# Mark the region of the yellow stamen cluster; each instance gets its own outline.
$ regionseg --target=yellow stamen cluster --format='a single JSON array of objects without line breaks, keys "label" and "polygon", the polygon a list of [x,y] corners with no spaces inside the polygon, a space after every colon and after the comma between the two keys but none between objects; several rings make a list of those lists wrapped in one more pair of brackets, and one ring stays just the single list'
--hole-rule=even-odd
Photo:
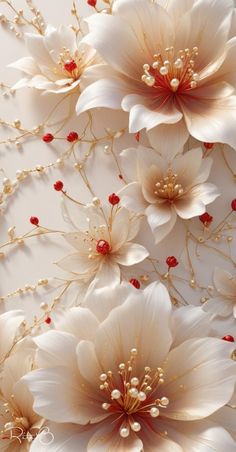
[{"label": "yellow stamen cluster", "polygon": [[194,70],[195,60],[198,55],[198,48],[194,46],[192,50],[188,49],[180,50],[176,53],[174,47],[165,48],[165,53],[164,58],[161,53],[158,53],[153,56],[154,62],[150,65],[146,63],[143,67],[144,73],[142,76],[142,80],[147,86],[152,87],[166,89],[168,88],[175,93],[180,87],[182,91],[192,89],[197,87],[197,83],[199,80],[199,75]]},{"label": "yellow stamen cluster", "polygon": [[170,169],[169,169],[166,176],[155,184],[155,189],[154,194],[160,198],[166,199],[172,201],[182,195],[183,195],[184,191],[184,190],[181,184],[177,183],[178,175],[173,173],[174,172]]},{"label": "yellow stamen cluster", "polygon": [[156,392],[159,386],[164,383],[164,374],[161,368],[152,369],[146,365],[140,378],[134,374],[138,352],[136,348],[131,349],[131,356],[127,363],[120,363],[118,367],[118,377],[113,375],[113,371],[109,371],[100,375],[100,388],[108,400],[102,404],[103,409],[110,412],[119,414],[119,417],[124,417],[120,430],[121,437],[128,437],[131,430],[137,432],[141,430],[141,424],[135,420],[134,415],[138,414],[139,418],[148,414],[153,418],[157,418],[160,414],[160,408],[166,408],[170,402],[167,397],[156,398]]}]

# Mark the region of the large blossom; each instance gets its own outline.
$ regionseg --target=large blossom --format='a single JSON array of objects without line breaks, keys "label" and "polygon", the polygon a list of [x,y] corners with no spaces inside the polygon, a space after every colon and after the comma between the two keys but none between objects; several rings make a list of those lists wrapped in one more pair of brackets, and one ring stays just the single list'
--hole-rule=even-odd
[{"label": "large blossom", "polygon": [[27,86],[41,90],[46,93],[65,93],[75,89],[79,89],[82,75],[88,66],[94,63],[95,51],[78,42],[75,34],[70,27],[61,25],[58,29],[48,25],[44,36],[37,34],[26,34],[26,45],[31,56],[22,58],[11,64],[9,66],[20,70],[26,75],[13,86],[13,90]]},{"label": "large blossom", "polygon": [[214,283],[216,288],[219,295],[211,299],[204,305],[204,309],[213,313],[220,316],[225,317],[233,315],[236,320],[236,279],[233,275],[226,271],[220,268],[216,268],[214,274]]},{"label": "large blossom", "polygon": [[236,115],[236,98],[234,94],[236,83],[235,73],[236,39],[232,34],[232,20],[234,9],[234,0],[182,0],[158,1],[140,0],[116,0],[113,9],[113,15],[94,15],[88,19],[90,32],[83,41],[95,47],[108,64],[94,72],[94,82],[83,93],[78,104],[78,114],[92,107],[105,107],[129,111],[129,124],[130,132],[135,132],[143,128],[151,129],[157,126],[156,133],[160,149],[166,138],[173,143],[178,139],[183,145],[189,134],[201,141],[227,143],[235,147],[236,143],[235,127]]},{"label": "large blossom", "polygon": [[33,398],[26,385],[22,380],[22,377],[33,369],[33,363],[35,351],[35,343],[25,340],[18,346],[15,351],[5,362],[3,370],[1,374],[0,393],[0,450],[8,452],[25,452],[30,450],[30,446],[35,437],[39,433],[44,421],[39,415],[34,412],[32,407],[33,403]]},{"label": "large blossom", "polygon": [[[172,310],[170,299],[164,286],[154,283],[142,292],[133,293],[124,300],[117,299],[117,306],[100,323],[93,313],[85,308],[73,308],[61,325],[61,331],[51,331],[34,339],[39,349],[37,359],[40,368],[24,377],[34,397],[34,409],[41,415],[61,425],[51,429],[55,437],[52,451],[66,450],[77,452],[79,443],[81,449],[96,452],[120,451],[151,452],[157,451],[168,452],[189,452],[194,450],[207,452],[211,450],[233,452],[235,448],[235,443],[227,431],[211,420],[210,416],[230,400],[234,389],[236,364],[230,357],[234,345],[215,338],[203,337],[208,328],[209,317],[199,308],[188,307],[187,316],[183,307],[176,317]],[[32,450],[43,452],[36,440]],[[63,349],[63,362],[60,358]]]},{"label": "large blossom", "polygon": [[[63,269],[77,275],[78,279],[87,282],[87,286],[95,288],[116,285],[124,275],[126,268],[143,261],[150,254],[142,245],[131,242],[139,231],[140,220],[137,215],[131,214],[126,208],[120,207],[111,208],[91,205],[87,207],[74,206],[70,201],[65,202],[64,207],[66,211],[66,218],[74,229],[74,232],[64,233],[64,237],[68,243],[74,247],[76,251],[62,259],[58,264]],[[70,209],[74,207],[73,213]]]},{"label": "large blossom", "polygon": [[159,155],[155,150],[141,147],[137,150],[136,165],[136,169],[134,162],[136,152],[135,149],[128,149],[122,152],[124,170],[134,182],[130,183],[120,191],[121,201],[123,205],[136,212],[142,212],[146,214],[148,222],[152,230],[155,237],[156,243],[160,242],[173,228],[176,222],[177,216],[183,219],[189,219],[199,215],[205,212],[205,206],[215,200],[219,194],[215,185],[205,182],[209,175],[212,163],[210,158],[202,159],[202,149],[194,149],[182,155],[178,155],[170,162]]}]

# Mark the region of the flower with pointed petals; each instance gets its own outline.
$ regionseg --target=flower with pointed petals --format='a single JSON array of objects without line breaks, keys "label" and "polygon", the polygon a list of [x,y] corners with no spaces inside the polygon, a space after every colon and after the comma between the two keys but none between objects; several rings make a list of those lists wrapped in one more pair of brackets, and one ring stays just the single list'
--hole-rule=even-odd
[{"label": "flower with pointed petals", "polygon": [[[234,345],[213,337],[204,337],[209,326],[209,315],[200,308],[188,307],[187,316],[183,309],[175,318],[167,291],[163,285],[154,283],[142,291],[132,292],[126,299],[118,297],[116,308],[112,309],[104,319],[99,321],[92,311],[85,308],[72,308],[65,317],[59,330],[50,331],[34,339],[38,347],[37,362],[40,368],[24,377],[34,397],[34,408],[39,414],[60,425],[50,426],[55,438],[52,447],[53,452],[58,452],[63,449],[77,452],[79,443],[82,450],[100,452],[128,450],[138,452],[160,450],[164,452],[188,452],[195,450],[207,452],[211,450],[233,452],[235,448],[235,443],[229,433],[222,427],[211,419],[211,415],[227,403],[232,395],[236,378],[236,363],[230,358]],[[36,439],[32,452],[41,452],[39,440]]]},{"label": "flower with pointed petals", "polygon": [[[205,206],[214,201],[219,195],[215,185],[205,182],[209,175],[212,163],[210,158],[202,158],[202,149],[193,149],[182,155],[178,155],[170,161],[160,156],[155,150],[147,148],[141,147],[137,151],[130,149],[123,151],[122,155],[125,172],[134,182],[130,183],[123,188],[119,193],[122,205],[136,212],[143,212],[146,216],[157,243],[167,236],[174,226],[178,217],[185,220],[198,216],[205,212]],[[135,157],[136,153],[136,169],[134,164]]]},{"label": "flower with pointed petals", "polygon": [[14,352],[10,357],[6,359],[1,375],[0,392],[1,390],[0,401],[0,450],[8,452],[18,451],[23,452],[29,451],[33,440],[39,432],[44,423],[44,419],[34,412],[32,407],[33,403],[33,398],[22,378],[26,374],[32,370],[35,352],[35,344],[29,340],[25,340],[18,344]]},{"label": "flower with pointed petals", "polygon": [[236,320],[236,277],[224,270],[217,267],[214,272],[214,283],[218,293],[218,296],[214,297],[204,304],[204,309],[218,316],[226,317],[232,315],[233,315]]},{"label": "flower with pointed petals", "polygon": [[65,93],[80,88],[81,77],[89,66],[93,64],[95,60],[95,51],[89,48],[85,45],[77,41],[76,35],[71,28],[61,25],[58,29],[48,25],[44,35],[34,34],[25,34],[26,45],[31,56],[22,58],[10,64],[10,67],[18,69],[24,73],[25,77],[19,80],[12,88],[17,89],[24,87],[32,87],[41,90],[45,93]]},{"label": "flower with pointed petals", "polygon": [[[64,207],[64,211],[66,208],[66,217],[76,232],[71,232],[64,234],[65,240],[77,250],[57,263],[63,269],[78,275],[78,280],[83,280],[88,282],[88,288],[99,288],[118,284],[125,273],[126,268],[143,261],[149,254],[147,250],[142,245],[131,242],[138,233],[140,223],[140,219],[137,215],[133,215],[125,207],[114,209],[112,206],[106,207],[90,205],[85,207],[75,206],[69,201],[65,200]],[[75,207],[74,211],[69,209]]]},{"label": "flower with pointed petals", "polygon": [[236,97],[234,93],[236,85],[235,70],[236,43],[235,30],[233,34],[234,0],[159,0],[155,1],[143,0],[118,0],[114,3],[112,15],[94,15],[87,19],[90,32],[83,40],[96,49],[108,64],[95,68],[89,73],[95,82],[85,89],[77,105],[77,113],[96,107],[104,107],[123,110],[129,112],[129,129],[132,134],[144,128],[148,130],[155,128],[155,133],[160,149],[166,146],[166,141],[173,145],[176,141],[180,141],[180,148],[190,135],[203,142],[222,142],[236,147],[235,123],[236,119]]}]

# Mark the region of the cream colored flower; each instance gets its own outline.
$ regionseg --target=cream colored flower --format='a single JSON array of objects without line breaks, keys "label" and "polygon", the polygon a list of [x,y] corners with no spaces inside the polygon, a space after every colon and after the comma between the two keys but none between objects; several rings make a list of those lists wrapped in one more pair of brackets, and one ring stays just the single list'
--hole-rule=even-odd
[{"label": "cream colored flower", "polygon": [[65,93],[75,89],[79,89],[81,78],[87,68],[94,63],[95,51],[80,43],[71,28],[61,25],[58,29],[48,25],[44,36],[37,34],[25,34],[26,45],[31,56],[22,58],[9,66],[18,69],[24,73],[25,77],[18,81],[12,88],[17,89],[27,86],[41,90],[45,93]]},{"label": "cream colored flower", "polygon": [[[88,288],[99,288],[118,284],[124,275],[127,268],[143,261],[149,254],[147,250],[141,245],[131,242],[138,233],[140,224],[140,220],[138,216],[130,213],[128,210],[122,207],[109,207],[95,206],[81,207],[65,200],[66,218],[75,231],[64,234],[65,240],[74,247],[75,251],[57,263],[61,268],[78,276],[78,280],[82,280],[87,283]],[[74,208],[73,212],[70,208]]]},{"label": "cream colored flower", "polygon": [[203,142],[223,142],[235,147],[236,143],[235,127],[236,115],[235,76],[236,47],[235,26],[233,29],[234,5],[233,0],[155,0],[117,0],[113,7],[113,16],[96,14],[87,19],[90,32],[83,40],[96,49],[108,64],[94,70],[93,83],[82,93],[77,106],[77,113],[96,107],[104,107],[123,110],[129,112],[129,129],[132,134],[144,128],[149,130],[154,128],[159,148],[165,147],[166,138],[172,146],[179,139],[182,146],[190,135]]},{"label": "cream colored flower", "polygon": [[216,288],[219,295],[211,299],[206,303],[204,305],[204,309],[211,312],[216,315],[220,316],[225,317],[233,315],[236,320],[236,278],[231,274],[223,269],[216,268],[214,274],[214,283]]},{"label": "cream colored flower", "polygon": [[[66,451],[77,452],[79,444],[80,450],[92,452],[125,451],[142,452],[186,452],[199,451],[235,452],[235,442],[226,430],[211,420],[211,415],[227,403],[232,395],[236,378],[236,364],[230,357],[234,345],[215,338],[203,337],[203,330],[208,331],[209,317],[199,308],[188,307],[187,316],[183,307],[177,319],[173,313],[168,293],[163,285],[154,283],[144,290],[131,294],[125,299],[117,298],[117,306],[100,322],[92,312],[85,308],[72,308],[62,323],[60,331],[51,331],[34,339],[38,347],[38,364],[41,368],[27,375],[25,379],[34,397],[34,408],[39,414],[60,425],[50,425],[54,435],[53,452]],[[43,452],[37,439],[31,451]]]},{"label": "cream colored flower", "polygon": [[136,212],[145,213],[157,243],[167,236],[174,226],[178,217],[184,220],[192,218],[205,213],[205,206],[214,201],[219,195],[216,186],[210,183],[206,183],[211,167],[213,161],[209,158],[202,159],[202,149],[193,149],[182,155],[176,156],[173,160],[169,161],[160,156],[155,150],[147,148],[140,147],[136,152],[135,149],[126,149],[122,154],[124,171],[134,182],[130,183],[121,190],[119,194],[122,205]]},{"label": "cream colored flower", "polygon": [[34,412],[32,407],[33,403],[33,398],[25,384],[22,380],[22,377],[33,369],[33,363],[35,352],[35,345],[30,340],[23,340],[16,348],[13,354],[6,360],[1,374],[0,391],[0,450],[8,452],[25,452],[30,450],[30,446],[43,425],[44,421],[39,415]]}]

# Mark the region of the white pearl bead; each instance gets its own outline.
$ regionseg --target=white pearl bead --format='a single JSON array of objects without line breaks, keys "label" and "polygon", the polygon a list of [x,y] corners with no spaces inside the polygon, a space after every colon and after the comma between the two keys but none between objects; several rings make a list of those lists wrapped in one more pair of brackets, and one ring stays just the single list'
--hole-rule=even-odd
[{"label": "white pearl bead", "polygon": [[159,416],[160,412],[158,408],[156,407],[152,407],[150,411],[150,413],[151,417],[155,418]]},{"label": "white pearl bead", "polygon": [[105,380],[106,382],[107,377],[108,376],[104,373],[100,375],[100,380],[104,382]]},{"label": "white pearl bead", "polygon": [[131,388],[129,391],[130,396],[134,398],[137,398],[139,394],[137,389],[135,388]]},{"label": "white pearl bead", "polygon": [[119,391],[120,390],[114,389],[111,394],[113,400],[114,399],[119,399],[121,395],[121,392]]},{"label": "white pearl bead", "polygon": [[163,75],[167,75],[168,73],[168,68],[164,66],[163,65],[160,69],[160,74]]},{"label": "white pearl bead", "polygon": [[141,430],[141,426],[139,422],[133,422],[135,423],[131,424],[131,429],[135,432],[139,432]]},{"label": "white pearl bead", "polygon": [[138,399],[141,401],[145,401],[147,397],[146,398],[146,394],[142,391],[140,391],[138,395]]},{"label": "white pearl bead", "polygon": [[131,385],[136,386],[138,386],[139,382],[139,379],[137,377],[133,377],[131,380]]},{"label": "white pearl bead", "polygon": [[120,431],[120,436],[124,438],[128,437],[130,433],[130,432],[129,428],[121,428]]},{"label": "white pearl bead", "polygon": [[162,397],[161,400],[161,405],[166,406],[169,404],[169,399],[166,397]]},{"label": "white pearl bead", "polygon": [[172,88],[178,88],[178,87],[180,83],[180,82],[177,78],[173,78],[170,83]]}]

